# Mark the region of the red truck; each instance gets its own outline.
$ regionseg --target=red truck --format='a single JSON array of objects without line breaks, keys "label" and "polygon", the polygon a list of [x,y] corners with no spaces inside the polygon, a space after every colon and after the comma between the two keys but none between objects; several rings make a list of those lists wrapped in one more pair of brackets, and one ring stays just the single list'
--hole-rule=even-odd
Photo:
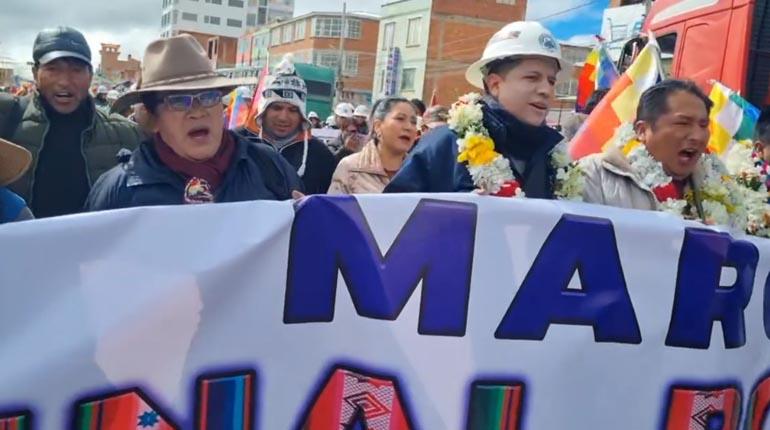
[{"label": "red truck", "polygon": [[[670,76],[691,79],[700,84],[706,91],[710,90],[712,80],[718,80],[741,93],[749,101],[764,110],[763,117],[770,115],[770,0],[657,0],[652,3],[652,7],[644,22],[642,34],[652,31],[660,45],[664,67]],[[626,44],[619,60],[620,68],[627,64],[645,41],[640,38],[630,41]]]}]

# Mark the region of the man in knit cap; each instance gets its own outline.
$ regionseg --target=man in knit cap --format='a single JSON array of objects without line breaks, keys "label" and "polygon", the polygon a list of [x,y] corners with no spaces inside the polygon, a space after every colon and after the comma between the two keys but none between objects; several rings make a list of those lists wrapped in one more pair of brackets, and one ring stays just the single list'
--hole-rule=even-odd
[{"label": "man in knit cap", "polygon": [[324,194],[328,189],[336,164],[334,157],[324,143],[312,136],[310,130],[312,126],[306,115],[306,105],[307,91],[305,81],[297,75],[290,55],[287,55],[276,68],[272,79],[265,87],[262,93],[257,114],[247,122],[246,126],[236,131],[250,140],[265,143],[276,149],[287,161],[294,166],[302,180],[307,194]]}]

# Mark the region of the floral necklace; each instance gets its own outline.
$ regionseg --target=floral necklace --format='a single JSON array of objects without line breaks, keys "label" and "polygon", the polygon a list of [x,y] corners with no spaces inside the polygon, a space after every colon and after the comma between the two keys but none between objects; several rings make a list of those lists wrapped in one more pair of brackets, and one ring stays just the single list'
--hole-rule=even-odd
[{"label": "floral necklace", "polygon": [[746,230],[748,234],[764,237],[770,237],[770,206],[768,200],[767,171],[763,161],[758,154],[753,151],[753,143],[749,140],[734,143],[725,155],[725,164],[728,171],[735,179],[742,196],[747,217]]},{"label": "floral necklace", "polygon": [[658,209],[688,219],[697,219],[707,224],[729,226],[741,230],[746,230],[747,220],[746,210],[739,185],[716,156],[712,154],[703,154],[698,162],[695,173],[701,179],[698,190],[694,186],[684,193],[677,186],[672,177],[665,173],[662,163],[653,158],[645,146],[637,140],[632,125],[627,123],[617,130],[614,143],[627,154],[627,160],[633,169],[639,182],[653,192],[658,203]]},{"label": "floral necklace", "polygon": [[[466,164],[474,184],[482,193],[505,197],[525,197],[521,184],[516,180],[509,161],[501,154],[495,151],[495,143],[483,125],[483,114],[480,94],[470,93],[461,97],[450,108],[448,121],[449,127],[457,133],[458,156],[457,161]],[[584,182],[583,173],[579,166],[570,159],[566,149],[566,144],[562,141],[551,151],[550,158],[551,166],[555,172],[553,188],[555,198],[581,201]]]}]

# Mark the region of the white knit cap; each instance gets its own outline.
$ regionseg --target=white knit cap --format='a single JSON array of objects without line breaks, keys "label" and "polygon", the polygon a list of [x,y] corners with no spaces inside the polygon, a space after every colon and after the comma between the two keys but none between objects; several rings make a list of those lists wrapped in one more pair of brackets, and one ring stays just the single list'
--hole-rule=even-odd
[{"label": "white knit cap", "polygon": [[288,53],[276,67],[272,78],[263,90],[259,108],[259,114],[256,119],[260,127],[263,114],[272,103],[279,102],[288,103],[297,107],[301,114],[303,121],[303,128],[308,129],[310,126],[306,112],[306,108],[307,90],[305,81],[297,75],[293,62],[293,56]]}]

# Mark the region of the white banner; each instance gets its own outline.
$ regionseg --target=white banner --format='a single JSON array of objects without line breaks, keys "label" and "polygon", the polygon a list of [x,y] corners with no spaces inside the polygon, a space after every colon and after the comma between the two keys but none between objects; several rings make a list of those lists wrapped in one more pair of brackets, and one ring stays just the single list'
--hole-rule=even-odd
[{"label": "white banner", "polygon": [[727,234],[663,214],[557,202],[456,195],[388,195],[355,197],[311,197],[296,209],[290,201],[142,208],[0,226],[0,340],[0,428],[73,429],[454,429],[589,429],[665,430],[763,428],[770,397],[770,314],[770,297],[764,286],[770,270],[770,241]]}]

